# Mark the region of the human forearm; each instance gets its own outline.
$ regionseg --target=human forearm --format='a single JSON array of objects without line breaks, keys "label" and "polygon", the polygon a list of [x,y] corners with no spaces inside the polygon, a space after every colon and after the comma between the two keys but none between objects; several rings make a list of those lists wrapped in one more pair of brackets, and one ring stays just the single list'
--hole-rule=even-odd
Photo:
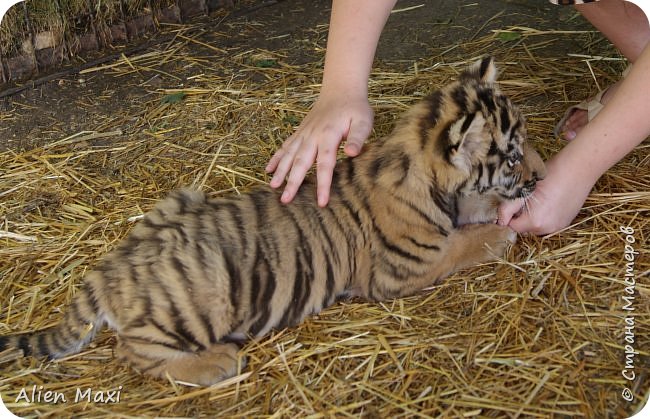
[{"label": "human forearm", "polygon": [[379,37],[396,0],[334,0],[333,2],[321,94],[327,94],[331,91],[335,94],[348,93],[367,96],[367,84]]},{"label": "human forearm", "polygon": [[557,158],[573,166],[577,176],[582,176],[594,183],[604,173],[650,135],[650,119],[647,115],[650,104],[650,47],[646,47],[643,51],[628,75],[622,82],[618,90],[599,114],[558,154]]},{"label": "human forearm", "polygon": [[329,199],[329,191],[339,145],[344,138],[346,142],[344,150],[348,156],[358,156],[365,140],[371,132],[373,115],[367,99],[368,80],[378,40],[384,25],[396,0],[334,0],[332,10],[321,92],[317,101],[294,133],[272,157],[266,170],[275,174],[269,183],[273,187],[279,187],[286,178],[286,185],[280,201],[287,203],[292,200],[310,167],[316,161],[318,205],[325,206]]},{"label": "human forearm", "polygon": [[538,183],[537,187],[524,212],[520,216],[512,217],[521,207],[521,202],[515,201],[504,204],[499,208],[499,223],[510,227],[519,232],[530,232],[538,234],[548,234],[559,230],[570,224],[582,206],[596,181],[610,168],[650,135],[650,120],[647,116],[647,111],[650,107],[650,47],[646,46],[630,72],[604,108],[579,132],[577,136],[547,162],[547,177]]}]

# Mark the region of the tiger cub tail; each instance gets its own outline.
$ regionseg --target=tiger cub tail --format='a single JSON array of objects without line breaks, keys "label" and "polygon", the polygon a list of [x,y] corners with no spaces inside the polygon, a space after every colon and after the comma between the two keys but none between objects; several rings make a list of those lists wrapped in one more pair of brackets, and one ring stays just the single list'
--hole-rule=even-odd
[{"label": "tiger cub tail", "polygon": [[84,287],[78,291],[67,309],[63,319],[55,326],[39,331],[0,336],[0,352],[13,349],[22,350],[23,356],[44,357],[51,359],[56,359],[80,352],[93,338],[106,322],[104,316],[100,315],[93,295]]}]

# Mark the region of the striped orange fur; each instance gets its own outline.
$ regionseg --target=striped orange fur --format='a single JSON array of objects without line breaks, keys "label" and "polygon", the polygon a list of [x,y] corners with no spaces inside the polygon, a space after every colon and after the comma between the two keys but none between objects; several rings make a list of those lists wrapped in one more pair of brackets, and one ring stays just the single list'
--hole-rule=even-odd
[{"label": "striped orange fur", "polygon": [[116,353],[142,372],[207,386],[237,373],[237,351],[247,338],[263,336],[274,328],[291,327],[343,297],[358,296],[375,301],[411,295],[455,271],[496,258],[517,238],[511,229],[494,224],[497,206],[503,201],[528,196],[545,173],[542,160],[526,142],[525,122],[519,110],[501,93],[495,81],[497,71],[491,58],[484,58],[462,73],[458,79],[411,107],[389,136],[367,147],[359,157],[339,162],[334,174],[329,205],[324,209],[316,206],[314,178],[308,178],[291,204],[281,205],[278,192],[263,186],[241,196],[210,198],[198,191],[177,190],[153,208],[122,243],[104,257],[88,276],[58,325],[43,331],[0,337],[0,350],[7,347],[21,348],[25,355],[59,358],[79,351],[106,324],[118,334]]}]

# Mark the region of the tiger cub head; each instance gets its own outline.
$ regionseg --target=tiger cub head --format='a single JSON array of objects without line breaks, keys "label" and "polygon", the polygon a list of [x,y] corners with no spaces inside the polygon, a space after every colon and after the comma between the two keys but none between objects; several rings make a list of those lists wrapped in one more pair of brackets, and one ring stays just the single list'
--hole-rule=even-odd
[{"label": "tiger cub head", "polygon": [[[527,142],[526,123],[520,111],[500,90],[496,81],[497,69],[491,56],[475,63],[463,72],[457,80],[434,92],[421,103],[413,107],[403,127],[420,138],[419,148],[426,167],[439,195],[454,196],[458,201],[460,216],[459,224],[466,222],[488,222],[496,213],[496,206],[503,201],[528,197],[533,191],[537,181],[542,179],[546,172],[542,159]],[[470,213],[476,210],[478,201],[491,210],[489,216]]]}]

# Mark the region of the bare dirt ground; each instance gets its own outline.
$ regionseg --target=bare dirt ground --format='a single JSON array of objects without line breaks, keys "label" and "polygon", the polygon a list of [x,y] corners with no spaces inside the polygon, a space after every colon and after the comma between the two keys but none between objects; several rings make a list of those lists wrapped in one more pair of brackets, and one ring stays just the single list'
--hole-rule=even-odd
[{"label": "bare dirt ground", "polygon": [[[190,78],[196,75],[196,66],[180,66],[171,61],[154,71],[136,71],[119,77],[118,82],[113,74],[101,72],[64,77],[0,100],[0,149],[25,149],[58,139],[81,130],[94,129],[124,113],[130,113],[152,94],[152,90],[181,88],[193,85]],[[591,30],[590,26],[572,8],[554,6],[542,0],[507,0],[482,2],[441,0],[430,5],[421,1],[405,0],[398,3],[397,8],[406,10],[392,15],[383,33],[376,55],[377,63],[386,68],[399,71],[411,67],[417,60],[438,56],[441,61],[467,60],[463,44],[486,34],[491,30],[517,26],[532,27],[542,30]],[[250,51],[282,51],[284,61],[290,64],[313,62],[316,66],[321,65],[324,53],[329,15],[329,3],[324,1],[314,2],[290,0],[264,7],[233,20],[226,18],[222,21],[204,19],[198,41],[220,48],[223,52],[234,56]],[[598,35],[568,38],[562,43],[555,42],[550,47],[554,52],[579,53],[596,48],[608,49],[608,43]],[[215,51],[195,42],[189,42],[186,48],[191,54],[204,59],[201,73],[209,75],[209,71],[222,72],[222,68],[210,68],[208,63]],[[237,73],[237,67],[233,65],[234,78],[250,77],[255,82],[256,73]],[[123,132],[130,133],[132,121],[125,121]],[[242,22],[250,22],[242,32]],[[538,49],[535,54],[544,54],[544,49]]]}]

